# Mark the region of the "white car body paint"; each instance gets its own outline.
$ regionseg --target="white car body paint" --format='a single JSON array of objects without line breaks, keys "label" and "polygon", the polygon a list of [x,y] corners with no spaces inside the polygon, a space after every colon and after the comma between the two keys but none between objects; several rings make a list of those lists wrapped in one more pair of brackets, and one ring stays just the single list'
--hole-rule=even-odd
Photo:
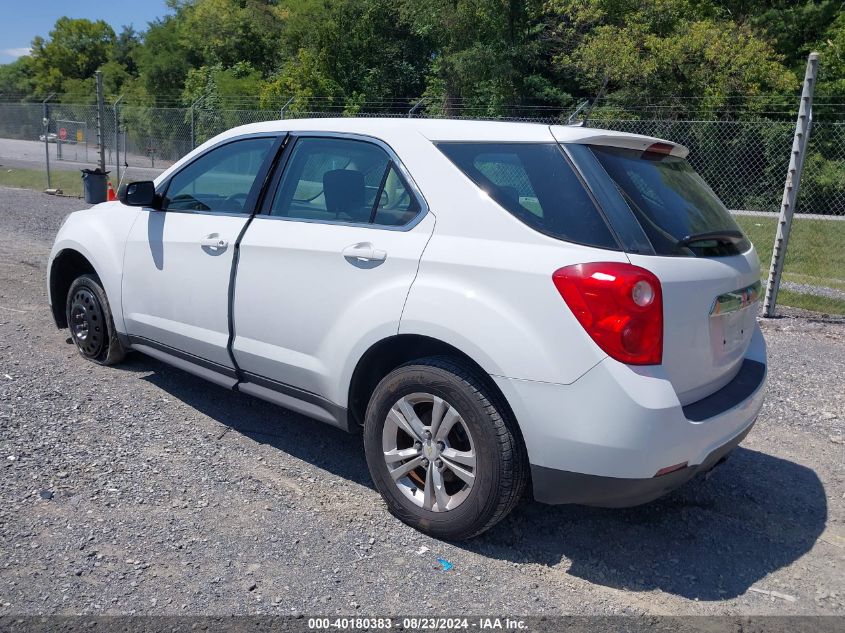
[{"label": "white car body paint", "polygon": [[[416,273],[421,254],[433,231],[435,220],[433,214],[428,214],[409,231],[305,222],[264,217],[256,218],[242,240],[234,303],[235,336],[233,346],[234,356],[242,370],[315,394],[346,407],[350,380],[356,363],[370,346],[397,333],[403,306]],[[386,260],[376,265],[341,255],[345,248],[361,242],[386,252]]]},{"label": "white car body paint", "polygon": [[[229,335],[228,320],[228,284],[236,239],[246,223],[247,217],[205,214],[167,213],[143,209],[131,230],[125,246],[122,304],[127,333],[157,342],[224,366],[233,368],[227,349]],[[204,240],[211,242],[225,242],[224,246],[202,246]]]},{"label": "white car body paint", "polygon": [[[329,422],[332,408],[346,408],[350,381],[360,358],[374,344],[396,334],[422,335],[447,343],[467,355],[493,378],[516,417],[532,466],[609,478],[648,479],[665,466],[702,464],[716,449],[747,431],[762,406],[763,383],[738,403],[704,420],[688,420],[684,407],[706,398],[732,382],[746,360],[766,364],[765,346],[751,306],[718,320],[708,315],[715,296],[747,286],[760,279],[755,250],[729,258],[657,257],[567,243],[534,231],[488,197],[433,144],[438,141],[576,143],[644,149],[657,142],[670,144],[672,155],[684,157],[687,149],[663,140],[590,128],[467,121],[344,118],[263,122],[232,129],[198,147],[157,178],[157,186],[220,141],[258,133],[345,133],[378,139],[395,152],[428,208],[412,228],[403,230],[255,217],[243,235],[234,289],[232,354],[241,370],[292,388],[271,398],[266,386],[243,379],[245,390]],[[71,215],[59,232],[49,260],[67,248],[88,258],[103,282],[119,333],[149,339],[222,367],[233,367],[228,350],[228,285],[235,240],[246,222],[245,216],[164,213],[107,203]],[[581,327],[551,281],[552,272],[566,265],[591,262],[629,262],[652,271],[662,283],[664,302],[664,364],[657,366],[628,366],[608,357]],[[387,253],[382,265],[358,266],[342,257],[342,249],[360,242]],[[220,253],[209,253],[199,241],[215,235],[229,243]],[[165,250],[156,253],[157,236],[164,236]],[[729,344],[718,341],[728,330],[733,336]]]},{"label": "white car body paint", "polygon": [[[120,300],[121,294],[121,280],[124,268],[123,259],[126,238],[133,223],[140,212],[139,208],[127,207],[117,202],[107,202],[69,215],[57,233],[48,261],[48,270],[52,269],[53,263],[57,255],[66,250],[79,252],[91,263],[103,283],[103,287],[110,298],[110,305],[116,327],[120,332],[126,332]],[[63,311],[66,297],[51,297],[48,284],[48,298],[51,305],[56,301]]]}]

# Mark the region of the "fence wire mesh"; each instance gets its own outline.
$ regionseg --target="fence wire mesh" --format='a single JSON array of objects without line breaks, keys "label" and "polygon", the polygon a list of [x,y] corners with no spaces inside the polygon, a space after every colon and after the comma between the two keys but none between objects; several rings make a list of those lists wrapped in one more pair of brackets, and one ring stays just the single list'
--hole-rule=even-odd
[{"label": "fence wire mesh", "polygon": [[[621,115],[617,107],[604,112],[599,108],[593,113],[588,126],[654,136],[688,146],[690,162],[724,202],[753,241],[759,253],[764,276],[768,269],[795,126],[791,120],[671,120],[664,111],[659,118],[642,119],[642,111],[629,118]],[[835,314],[845,314],[845,122],[816,119],[813,124],[785,266],[779,303]],[[295,110],[222,109],[205,107],[171,108],[109,105],[105,109],[103,140],[107,165],[116,186],[118,165],[122,178],[135,180],[154,177],[199,144],[221,132],[239,125],[282,118],[328,117],[350,115],[337,109]],[[80,195],[78,168],[93,166],[98,159],[97,106],[59,103],[47,105],[47,126],[44,107],[37,103],[0,103],[0,159],[6,171],[18,169],[44,170],[45,155],[44,142],[45,131],[53,175],[68,194]],[[548,124],[565,124],[566,118],[542,111],[543,116],[518,116],[504,118]],[[406,116],[396,112],[370,111],[365,108],[353,116]],[[490,118],[485,112],[465,111],[458,116]]]}]

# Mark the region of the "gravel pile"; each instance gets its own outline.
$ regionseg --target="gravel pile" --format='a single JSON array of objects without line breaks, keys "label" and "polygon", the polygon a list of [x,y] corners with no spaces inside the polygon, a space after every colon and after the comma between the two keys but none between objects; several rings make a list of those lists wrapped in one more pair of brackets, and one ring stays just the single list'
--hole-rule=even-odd
[{"label": "gravel pile", "polygon": [[[545,614],[845,614],[845,485],[845,322],[819,322],[798,314],[764,323],[771,354],[769,397],[758,424],[740,449],[710,476],[645,507],[623,510],[553,507],[524,502],[508,519],[480,538],[459,545],[433,541],[391,518],[371,485],[359,439],[260,401],[225,390],[135,353],[119,368],[102,368],[83,361],[51,321],[45,298],[45,261],[52,238],[66,213],[82,206],[80,202],[0,187],[0,611],[0,615],[61,613],[116,614]],[[438,557],[454,565],[444,572]]]}]

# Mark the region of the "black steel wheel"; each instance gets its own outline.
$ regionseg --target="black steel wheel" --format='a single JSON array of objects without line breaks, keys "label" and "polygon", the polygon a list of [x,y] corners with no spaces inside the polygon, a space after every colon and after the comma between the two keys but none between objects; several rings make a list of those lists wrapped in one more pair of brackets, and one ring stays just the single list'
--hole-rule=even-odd
[{"label": "black steel wheel", "polygon": [[69,326],[73,340],[82,354],[87,357],[96,358],[100,353],[105,343],[105,331],[106,327],[102,308],[93,292],[82,285],[71,297]]},{"label": "black steel wheel", "polygon": [[99,364],[109,365],[114,364],[123,359],[125,352],[117,336],[107,298],[98,278],[94,275],[86,274],[76,279],[71,286],[67,296],[66,309],[67,321],[72,340],[83,357]]}]

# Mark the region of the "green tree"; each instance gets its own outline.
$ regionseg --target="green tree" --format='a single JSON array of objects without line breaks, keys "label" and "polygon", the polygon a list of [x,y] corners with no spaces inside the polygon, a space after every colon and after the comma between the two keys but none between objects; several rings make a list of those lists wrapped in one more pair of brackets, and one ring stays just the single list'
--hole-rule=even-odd
[{"label": "green tree", "polygon": [[816,42],[813,48],[820,53],[820,67],[817,91],[820,96],[838,96],[845,95],[845,13],[840,13],[837,17],[822,34],[821,41]]},{"label": "green tree", "polygon": [[108,24],[101,20],[94,22],[84,19],[74,19],[63,17],[58,19],[47,40],[37,36],[32,43],[32,57],[34,69],[34,88],[36,92],[45,93],[51,91],[63,92],[63,83],[68,80],[82,80],[90,78],[99,67],[107,61],[115,40],[115,33]]},{"label": "green tree", "polygon": [[799,82],[771,46],[748,26],[721,19],[712,5],[684,0],[656,0],[646,3],[628,0],[550,0],[548,8],[555,25],[554,29],[558,50],[555,61],[561,68],[569,68],[577,78],[583,95],[594,94],[607,78],[609,95],[619,103],[629,105],[666,102],[668,97],[679,97],[675,108],[678,113],[686,108],[716,112],[726,108],[732,96],[795,91]]},{"label": "green tree", "polygon": [[32,95],[34,91],[34,72],[33,61],[31,56],[26,55],[19,58],[13,62],[8,64],[0,65],[0,95],[3,99],[20,100]]},{"label": "green tree", "polygon": [[150,24],[143,38],[143,45],[137,48],[132,56],[136,62],[144,93],[150,101],[144,105],[172,105],[178,101],[190,68],[201,66],[201,58],[186,47],[181,37],[181,21],[177,15],[169,15]]},{"label": "green tree", "polygon": [[[284,36],[280,41],[282,64],[264,92],[265,103],[272,97],[296,96],[298,106],[303,105],[303,98],[323,97],[352,111],[363,101],[380,102],[380,109],[390,110],[392,105],[404,111],[409,98],[420,95],[424,91],[426,74],[432,51],[427,41],[411,32],[409,26],[402,22],[393,0],[338,0],[329,3],[322,0],[302,0],[284,3],[285,25]],[[399,104],[391,103],[398,98]]]},{"label": "green tree", "polygon": [[206,66],[220,65],[229,69],[238,63],[247,63],[264,74],[270,74],[277,66],[280,47],[280,36],[283,31],[283,12],[276,3],[265,0],[172,0],[170,4],[176,10],[176,18],[180,24],[180,38],[184,46]]},{"label": "green tree", "polygon": [[550,57],[543,32],[545,27],[542,2],[530,0],[433,0],[429,2],[402,0],[399,5],[402,16],[415,34],[429,41],[432,51],[426,94],[446,114],[459,114],[463,108],[476,115],[505,114],[504,105],[524,103],[560,103],[570,100],[565,87],[550,64]]},{"label": "green tree", "polygon": [[308,49],[300,49],[294,60],[283,66],[279,73],[266,83],[261,92],[261,108],[276,108],[292,99],[288,106],[288,112],[299,114],[307,112],[314,107],[315,100],[319,100],[322,107],[331,107],[343,103],[343,90],[325,71],[326,63]]},{"label": "green tree", "polygon": [[135,58],[138,48],[142,45],[141,38],[132,26],[124,26],[116,38],[110,54],[110,61],[120,65],[129,75],[137,75],[138,70]]}]

